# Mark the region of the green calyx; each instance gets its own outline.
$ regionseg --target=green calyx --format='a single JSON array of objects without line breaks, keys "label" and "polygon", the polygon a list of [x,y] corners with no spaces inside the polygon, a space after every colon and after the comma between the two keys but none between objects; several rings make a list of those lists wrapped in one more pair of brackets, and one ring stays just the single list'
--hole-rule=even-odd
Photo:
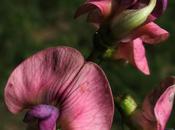
[{"label": "green calyx", "polygon": [[120,102],[120,106],[122,110],[125,115],[129,116],[136,110],[137,106],[136,102],[135,101],[132,97],[128,95],[129,96],[124,97]]},{"label": "green calyx", "polygon": [[113,33],[113,37],[117,40],[119,40],[127,35],[132,31],[141,25],[146,21],[148,17],[151,13],[155,7],[156,5],[156,1],[158,0],[150,0],[149,4],[146,6],[140,9],[134,10],[128,10],[124,11],[118,16],[114,20],[112,24],[112,25],[111,29]]}]

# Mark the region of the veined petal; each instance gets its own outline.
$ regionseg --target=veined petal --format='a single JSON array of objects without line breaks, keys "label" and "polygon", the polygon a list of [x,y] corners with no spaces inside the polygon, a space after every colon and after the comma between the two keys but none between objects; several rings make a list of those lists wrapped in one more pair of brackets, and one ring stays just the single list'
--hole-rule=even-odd
[{"label": "veined petal", "polygon": [[9,110],[13,113],[17,113],[25,108],[31,107],[35,105],[42,104],[49,104],[56,105],[61,98],[61,95],[72,81],[77,74],[80,70],[84,63],[84,59],[80,53],[74,49],[73,48],[65,47],[59,47],[55,48],[50,48],[40,52],[34,55],[26,60],[17,67],[12,73],[9,79],[5,88],[5,102]]},{"label": "veined petal", "polygon": [[150,74],[148,65],[145,53],[145,49],[143,45],[142,40],[139,38],[137,38],[130,42],[126,43],[122,43],[120,44],[118,49],[117,52],[116,57],[118,57],[118,59],[124,59],[128,61],[132,64],[134,65],[142,72],[146,75],[149,75]]},{"label": "veined petal", "polygon": [[[112,0],[89,0],[87,1],[82,5],[79,7],[75,14],[75,18],[81,16],[79,15],[84,15],[82,14],[93,12],[94,14],[91,13],[91,15],[93,15],[94,17],[94,15],[98,17],[96,18],[100,18],[99,19],[98,21],[102,21],[102,19],[103,19],[109,15],[111,11],[111,8]],[[93,11],[95,10],[99,10],[99,12],[97,11]],[[92,22],[94,22],[93,20]]]},{"label": "veined petal", "polygon": [[165,30],[163,29],[153,22],[151,22],[141,27],[137,30],[136,31],[137,34],[135,35],[139,36],[140,36],[140,37],[143,41],[145,43],[154,44],[159,43],[165,40],[169,37],[169,33]]},{"label": "veined petal", "polygon": [[[110,86],[103,72],[96,64],[89,62],[84,65],[84,66],[71,84],[69,88],[65,93],[64,97],[66,97],[61,105],[62,111],[63,114],[61,115],[60,120],[61,128],[64,130],[108,130],[111,128],[113,117],[114,111],[114,107],[113,100],[110,88]],[[73,89],[70,88],[72,87]]]}]

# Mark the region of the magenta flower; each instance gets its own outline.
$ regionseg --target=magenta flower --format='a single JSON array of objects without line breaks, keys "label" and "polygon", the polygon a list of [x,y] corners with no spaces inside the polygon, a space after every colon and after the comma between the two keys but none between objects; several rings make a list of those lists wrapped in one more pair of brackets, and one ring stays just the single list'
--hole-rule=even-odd
[{"label": "magenta flower", "polygon": [[[116,43],[117,47],[113,57],[115,58],[113,59],[122,59],[128,61],[132,64],[136,66],[140,71],[147,75],[151,74],[150,73],[144,48],[143,43],[150,44],[154,45],[155,44],[159,43],[167,39],[169,35],[169,33],[154,23],[153,21],[161,15],[162,15],[165,10],[166,10],[167,4],[167,0],[157,0],[156,6],[155,7],[152,12],[148,17],[146,21],[142,24],[143,25],[138,27],[133,30],[128,28],[129,32],[129,34],[125,32],[124,33],[120,28],[120,22],[119,26],[113,26],[108,30],[112,30],[112,35],[117,35],[117,41],[112,41]],[[125,15],[120,16],[121,13],[126,11],[133,10],[138,10],[146,6],[147,6],[150,1],[151,0],[88,0],[78,9],[75,16],[79,16],[85,13],[88,13],[88,19],[91,23],[95,23],[98,27],[100,27],[99,31],[103,30],[103,25],[106,25],[106,23],[113,23],[113,20],[117,19],[119,17],[125,17]],[[105,39],[104,37],[111,37],[109,32],[106,34],[102,34],[103,39]],[[105,38],[107,39],[104,41],[109,41],[109,38]],[[122,34],[122,36],[120,39],[120,34]],[[127,30],[127,26],[125,30],[126,32]]]},{"label": "magenta flower", "polygon": [[170,116],[173,106],[174,99],[175,93],[175,78],[173,77],[169,77],[171,78],[166,79],[166,81],[162,82],[159,87],[155,89],[145,97],[144,101],[142,105],[142,108],[134,113],[131,117],[131,120],[134,125],[143,130],[165,130],[166,124]]},{"label": "magenta flower", "polygon": [[55,48],[50,48],[40,52],[34,55],[26,60],[17,67],[12,73],[9,79],[5,88],[5,102],[8,108],[11,112],[15,114],[26,109],[28,110],[23,121],[28,122],[35,120],[38,120],[40,130],[56,130],[56,126],[61,127],[62,130],[109,130],[111,126],[113,118],[114,110],[113,100],[109,84],[105,75],[100,67],[94,63],[90,62],[86,62],[81,54],[76,50],[72,48],[66,47],[59,47]]}]

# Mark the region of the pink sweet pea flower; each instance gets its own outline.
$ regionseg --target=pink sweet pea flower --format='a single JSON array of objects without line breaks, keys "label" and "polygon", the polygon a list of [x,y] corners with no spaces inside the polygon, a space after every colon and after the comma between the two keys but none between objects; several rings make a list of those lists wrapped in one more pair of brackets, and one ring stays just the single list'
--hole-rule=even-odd
[{"label": "pink sweet pea flower", "polygon": [[175,92],[175,77],[169,77],[171,78],[167,78],[166,81],[162,82],[159,87],[155,89],[145,97],[144,101],[142,105],[142,108],[134,113],[131,117],[131,122],[135,125],[133,126],[137,126],[137,128],[144,130],[165,130],[166,125],[171,113],[173,107]]},{"label": "pink sweet pea flower", "polygon": [[[129,33],[121,32],[124,30],[120,30],[120,26],[113,26],[106,29],[106,28],[106,25],[111,24],[114,22],[122,11],[123,12],[127,10],[138,10],[146,6],[151,1],[149,0],[87,0],[77,11],[75,16],[79,16],[85,13],[88,13],[88,18],[91,23],[95,23],[98,27],[99,29],[98,31],[101,36],[100,37],[105,40],[104,41],[112,42],[116,43],[117,48],[113,55],[114,59],[120,59],[128,61],[132,64],[134,65],[142,72],[146,75],[149,75],[150,73],[143,43],[152,44],[156,44],[161,42],[167,39],[169,35],[167,31],[163,29],[154,23],[153,21],[162,15],[165,10],[166,10],[167,4],[167,0],[157,0],[157,1],[156,5],[152,12],[144,23],[133,30],[129,31]],[[115,39],[109,40],[111,36],[113,38]],[[102,31],[105,30],[105,29],[108,31]],[[109,38],[105,38],[105,37],[109,37]],[[120,36],[121,33],[121,38]]]},{"label": "pink sweet pea flower", "polygon": [[112,123],[114,111],[113,99],[112,96],[110,86],[104,73],[100,67],[94,63],[90,62],[86,62],[81,54],[76,50],[72,48],[66,47],[59,47],[55,48],[50,48],[40,52],[32,56],[19,65],[12,73],[9,78],[7,84],[5,88],[5,102],[8,108],[12,113],[16,114],[26,109],[28,110],[23,121],[28,122],[35,120],[38,121],[40,130],[56,130],[57,121],[62,130],[110,130]]},{"label": "pink sweet pea flower", "polygon": [[142,72],[147,75],[151,74],[150,73],[149,69],[145,52],[145,47],[144,49],[143,43],[149,44],[153,44],[153,45],[161,42],[167,39],[169,35],[169,33],[165,30],[159,27],[159,26],[152,22],[150,22],[142,26],[133,32],[129,38],[123,39],[124,40],[120,42],[116,51],[114,54],[114,58],[117,59],[123,59],[130,62],[130,63],[134,65]]}]

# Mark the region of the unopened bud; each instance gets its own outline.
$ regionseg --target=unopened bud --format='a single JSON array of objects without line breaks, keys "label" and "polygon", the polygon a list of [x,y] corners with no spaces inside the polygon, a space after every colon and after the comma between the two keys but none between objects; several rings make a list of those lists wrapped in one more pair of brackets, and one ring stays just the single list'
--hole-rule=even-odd
[{"label": "unopened bud", "polygon": [[137,104],[133,98],[131,96],[127,95],[128,96],[121,97],[123,98],[117,101],[123,113],[127,116],[133,115],[131,114],[136,110],[137,106]]},{"label": "unopened bud", "polygon": [[135,29],[141,25],[146,21],[148,17],[151,13],[155,7],[156,5],[156,0],[150,0],[149,4],[146,6],[140,9],[132,9],[124,11],[118,16],[114,19],[111,26],[112,34],[114,38],[114,39],[119,40],[127,35]]}]

